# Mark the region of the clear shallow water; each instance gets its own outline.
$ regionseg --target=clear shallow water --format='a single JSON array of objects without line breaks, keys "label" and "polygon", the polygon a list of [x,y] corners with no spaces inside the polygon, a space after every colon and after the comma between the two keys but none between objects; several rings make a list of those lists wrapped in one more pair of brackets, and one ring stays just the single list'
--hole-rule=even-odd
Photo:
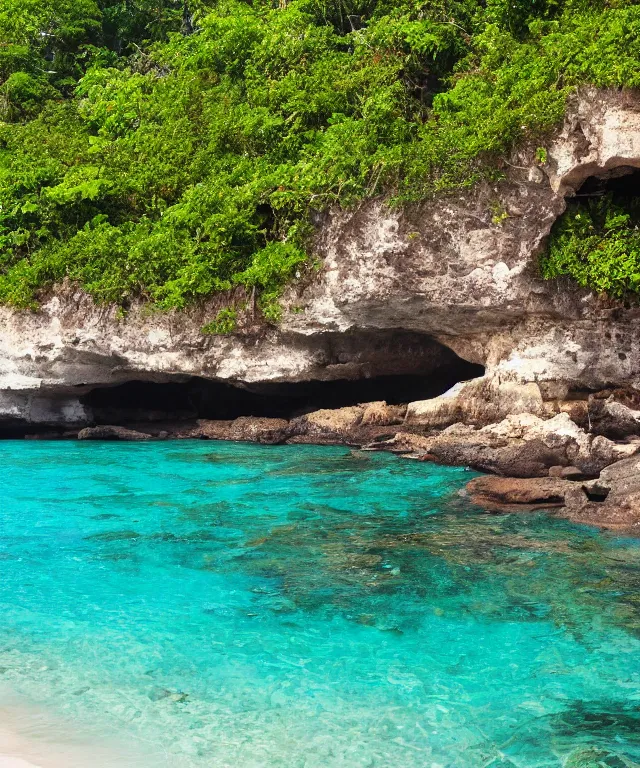
[{"label": "clear shallow water", "polygon": [[472,508],[457,492],[472,476],[465,471],[398,460],[384,454],[353,454],[344,448],[272,447],[215,443],[108,444],[0,442],[0,706],[6,689],[105,738],[113,734],[155,751],[149,765],[290,768],[376,767],[401,768],[558,767],[579,746],[604,747],[629,760],[640,761],[640,542],[599,533],[540,516],[489,517]]}]

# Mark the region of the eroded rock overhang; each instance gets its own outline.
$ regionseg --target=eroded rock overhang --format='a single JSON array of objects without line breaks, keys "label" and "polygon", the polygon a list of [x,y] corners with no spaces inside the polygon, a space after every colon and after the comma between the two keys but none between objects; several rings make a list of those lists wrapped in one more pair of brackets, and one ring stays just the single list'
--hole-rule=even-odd
[{"label": "eroded rock overhang", "polygon": [[[426,335],[401,330],[353,331],[284,338],[275,331],[260,338],[244,338],[242,346],[237,338],[201,338],[199,351],[184,343],[172,349],[150,351],[146,344],[151,334],[157,345],[160,329],[153,329],[134,334],[128,342],[113,335],[108,349],[67,337],[76,330],[78,316],[73,314],[71,327],[59,315],[55,337],[50,333],[54,324],[42,321],[46,308],[39,314],[41,341],[34,332],[34,318],[24,315],[22,332],[15,335],[6,351],[13,354],[0,381],[0,436],[18,436],[36,426],[75,428],[91,424],[123,424],[165,421],[174,422],[202,419],[227,420],[243,416],[291,419],[314,410],[343,407],[382,399],[391,404],[438,396],[457,383],[483,375],[483,367],[460,358],[450,349]],[[86,304],[87,319],[97,310],[90,302]],[[63,306],[58,297],[53,302],[54,309]],[[242,373],[242,379],[229,372]],[[22,354],[15,353],[22,343]]]}]

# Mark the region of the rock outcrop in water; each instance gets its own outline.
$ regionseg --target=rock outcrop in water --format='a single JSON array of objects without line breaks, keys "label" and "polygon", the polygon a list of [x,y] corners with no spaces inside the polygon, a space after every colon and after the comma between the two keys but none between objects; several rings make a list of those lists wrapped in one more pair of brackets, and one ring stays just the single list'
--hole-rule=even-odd
[{"label": "rock outcrop in water", "polygon": [[102,425],[94,427],[88,427],[81,430],[78,434],[78,440],[115,441],[143,441],[152,438],[149,434],[133,430],[118,426],[108,425]]},{"label": "rock outcrop in water", "polygon": [[467,465],[479,470],[510,477],[547,477],[552,468],[576,468],[584,476],[597,477],[603,469],[616,462],[635,454],[640,446],[633,443],[618,444],[604,437],[589,434],[577,426],[565,413],[548,420],[543,420],[530,414],[518,414],[507,418],[501,422],[478,429],[461,424],[452,426],[425,441],[424,450],[426,454],[444,464]]},{"label": "rock outcrop in water", "polygon": [[[381,201],[366,202],[357,210],[318,217],[316,251],[323,268],[304,277],[286,293],[284,319],[278,328],[261,326],[248,310],[237,334],[205,337],[200,328],[218,312],[220,299],[183,313],[156,314],[143,305],[132,306],[124,317],[114,306],[96,306],[81,290],[66,284],[45,299],[39,312],[0,311],[0,426],[6,435],[46,429],[69,430],[113,423],[155,432],[143,422],[192,420],[190,425],[168,432],[182,436],[219,437],[267,442],[394,442],[445,462],[465,463],[502,474],[543,476],[552,466],[572,466],[592,477],[636,446],[628,440],[640,434],[640,340],[636,330],[640,308],[593,295],[566,282],[542,281],[536,263],[552,225],[565,209],[566,202],[589,177],[609,178],[640,169],[640,98],[632,93],[585,89],[574,99],[564,126],[547,149],[548,161],[540,167],[531,148],[511,157],[504,181],[448,195],[412,208],[390,209]],[[573,436],[560,446],[539,435],[533,440],[501,434],[499,423],[517,414],[529,414],[541,423],[559,418]],[[172,386],[172,395],[153,410],[142,396],[134,412],[120,411],[117,387],[133,382]],[[322,397],[303,388],[314,382],[361,382],[348,390],[334,390],[330,409],[323,408]],[[214,400],[233,402],[233,392],[248,398],[244,413],[206,412]],[[374,398],[357,397],[358,388],[376,384],[387,401],[401,405],[358,405]],[[270,397],[289,402],[293,385],[301,386],[295,412],[269,410]],[[114,391],[105,416],[92,398],[97,390]],[[222,399],[202,387],[211,383],[232,386]],[[235,422],[236,416],[278,417],[276,422]]]},{"label": "rock outcrop in water", "polygon": [[519,479],[488,476],[475,479],[468,484],[467,489],[473,502],[493,512],[518,512],[557,508],[557,514],[575,522],[614,530],[629,531],[637,534],[640,530],[640,458],[633,457],[615,463],[603,470],[597,479],[586,482],[557,478],[535,478]]}]

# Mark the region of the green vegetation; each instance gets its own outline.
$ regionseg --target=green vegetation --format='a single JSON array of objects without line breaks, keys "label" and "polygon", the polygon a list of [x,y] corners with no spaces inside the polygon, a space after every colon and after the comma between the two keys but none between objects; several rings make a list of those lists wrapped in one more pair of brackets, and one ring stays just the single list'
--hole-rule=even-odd
[{"label": "green vegetation", "polygon": [[554,227],[548,252],[542,262],[542,273],[546,277],[572,276],[580,285],[617,298],[640,293],[640,197],[627,198],[610,193],[605,195],[588,198],[587,202],[571,201],[568,210]]},{"label": "green vegetation", "polygon": [[214,335],[227,335],[233,333],[237,325],[237,310],[231,307],[227,307],[219,311],[215,319],[202,328],[202,333]]},{"label": "green vegetation", "polygon": [[[278,319],[278,294],[305,262],[312,212],[336,204],[347,205],[383,193],[402,203],[499,174],[500,159],[515,142],[540,140],[561,118],[569,91],[584,81],[601,86],[640,86],[640,5],[627,0],[140,0],[3,0],[0,10],[0,301],[24,308],[36,304],[39,290],[66,277],[79,282],[100,301],[115,301],[124,306],[138,295],[160,308],[180,308],[209,294],[244,285],[268,319]],[[232,318],[221,318],[226,333]]]}]

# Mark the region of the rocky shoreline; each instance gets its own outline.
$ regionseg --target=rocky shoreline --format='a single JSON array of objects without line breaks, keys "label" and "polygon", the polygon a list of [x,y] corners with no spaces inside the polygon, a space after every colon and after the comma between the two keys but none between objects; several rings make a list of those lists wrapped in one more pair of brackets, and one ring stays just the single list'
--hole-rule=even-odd
[{"label": "rocky shoreline", "polygon": [[[564,125],[546,144],[542,163],[535,146],[523,146],[507,159],[502,180],[432,198],[419,205],[394,208],[375,198],[354,209],[317,213],[313,253],[318,269],[303,270],[282,296],[282,318],[275,326],[262,321],[246,295],[220,294],[182,312],[158,313],[141,299],[126,308],[97,304],[75,284],[63,283],[42,298],[37,312],[0,307],[0,437],[51,437],[93,439],[152,439],[187,438],[245,440],[268,444],[297,443],[342,444],[476,469],[489,474],[468,491],[490,511],[550,507],[559,515],[617,530],[640,530],[634,463],[640,443],[640,303],[599,296],[565,280],[542,280],[538,261],[553,226],[585,184],[595,182],[600,194],[625,176],[631,188],[640,178],[640,91],[584,88],[570,100]],[[201,332],[228,305],[238,309],[238,327],[230,334],[212,335]]]},{"label": "rocky shoreline", "polygon": [[609,396],[606,400],[593,400],[588,406],[590,431],[579,425],[564,411],[546,419],[530,413],[511,414],[501,421],[478,426],[458,422],[444,428],[436,426],[441,419],[435,409],[431,425],[423,416],[420,424],[410,417],[421,409],[417,403],[404,406],[389,405],[383,401],[335,409],[323,409],[292,419],[242,417],[232,420],[200,420],[184,423],[166,422],[95,426],[63,434],[83,440],[114,440],[133,441],[179,439],[229,440],[273,445],[290,444],[346,445],[367,451],[388,451],[410,459],[467,467],[487,474],[470,482],[467,489],[471,501],[493,513],[527,512],[543,509],[573,521],[612,530],[640,533],[640,413]]}]

